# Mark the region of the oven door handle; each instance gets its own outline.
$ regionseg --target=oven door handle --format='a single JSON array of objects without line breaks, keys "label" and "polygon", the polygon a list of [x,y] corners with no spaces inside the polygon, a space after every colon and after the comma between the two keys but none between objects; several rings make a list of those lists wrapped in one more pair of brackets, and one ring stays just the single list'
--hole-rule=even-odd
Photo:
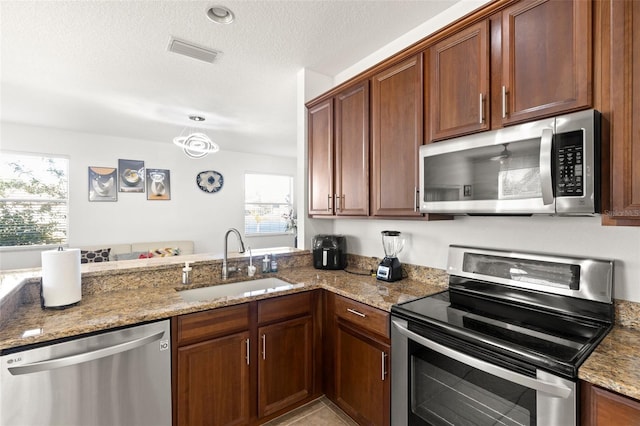
[{"label": "oven door handle", "polygon": [[571,395],[572,389],[567,387],[520,374],[507,369],[470,356],[452,349],[430,340],[416,333],[409,330],[398,322],[391,320],[393,327],[404,336],[428,348],[460,362],[503,379],[549,395],[553,397],[566,398]]}]

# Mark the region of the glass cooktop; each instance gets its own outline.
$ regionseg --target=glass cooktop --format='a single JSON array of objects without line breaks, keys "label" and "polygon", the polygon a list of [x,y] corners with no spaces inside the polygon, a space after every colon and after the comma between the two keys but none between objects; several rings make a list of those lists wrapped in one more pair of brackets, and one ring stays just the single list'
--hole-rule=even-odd
[{"label": "glass cooktop", "polygon": [[543,368],[562,372],[566,375],[575,376],[579,366],[610,329],[610,324],[591,319],[542,309],[534,305],[529,306],[489,297],[483,297],[452,289],[441,293],[393,306],[391,314],[405,318],[408,322],[432,329],[448,336],[456,337],[471,344],[479,344],[484,348],[535,364]]}]

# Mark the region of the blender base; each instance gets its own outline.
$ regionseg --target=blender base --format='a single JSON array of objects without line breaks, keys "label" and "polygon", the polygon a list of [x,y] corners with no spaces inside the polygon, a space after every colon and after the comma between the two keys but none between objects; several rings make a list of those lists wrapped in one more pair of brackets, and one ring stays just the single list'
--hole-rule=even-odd
[{"label": "blender base", "polygon": [[403,274],[401,264],[397,257],[389,258],[391,257],[384,257],[377,269],[376,278],[383,281],[392,282],[400,280],[403,278]]}]

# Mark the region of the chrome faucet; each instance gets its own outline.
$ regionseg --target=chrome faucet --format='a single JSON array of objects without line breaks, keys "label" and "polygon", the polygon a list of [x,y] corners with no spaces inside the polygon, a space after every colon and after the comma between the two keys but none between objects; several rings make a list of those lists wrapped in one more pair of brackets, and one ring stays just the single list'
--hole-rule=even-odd
[{"label": "chrome faucet", "polygon": [[244,243],[238,230],[234,228],[230,228],[225,234],[224,241],[224,253],[222,269],[222,279],[227,279],[230,273],[236,271],[236,267],[228,267],[227,263],[228,253],[228,237],[230,233],[234,233],[237,237],[239,244],[239,253],[244,253],[245,251]]}]

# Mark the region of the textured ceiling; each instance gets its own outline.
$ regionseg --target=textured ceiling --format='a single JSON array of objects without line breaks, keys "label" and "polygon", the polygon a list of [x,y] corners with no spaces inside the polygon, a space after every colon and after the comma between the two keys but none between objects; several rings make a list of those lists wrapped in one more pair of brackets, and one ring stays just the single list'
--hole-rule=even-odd
[{"label": "textured ceiling", "polygon": [[[197,1],[2,1],[0,5],[0,108],[2,121],[169,143],[189,122],[187,115],[198,114],[207,119],[200,127],[225,150],[295,156],[296,120],[296,73],[304,67],[331,76],[336,74],[439,13],[460,0],[380,1],[312,1],[221,1],[217,3]],[[223,52],[213,65],[169,52],[167,47],[171,36]],[[236,14],[236,21],[230,25],[214,24],[206,18],[206,10],[214,4],[226,5]]]}]

